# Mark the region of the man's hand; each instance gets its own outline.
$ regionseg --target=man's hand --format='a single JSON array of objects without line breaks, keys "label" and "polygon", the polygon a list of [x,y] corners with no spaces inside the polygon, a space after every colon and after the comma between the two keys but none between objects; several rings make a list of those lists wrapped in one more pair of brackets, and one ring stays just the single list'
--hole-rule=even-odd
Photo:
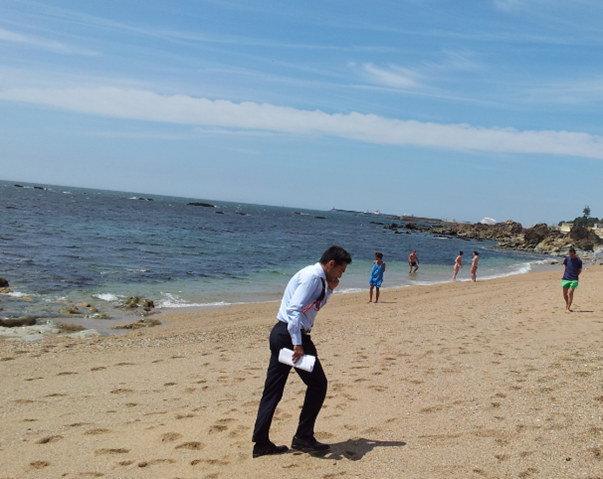
[{"label": "man's hand", "polygon": [[328,280],[327,283],[329,290],[333,291],[339,284],[340,280],[336,278],[334,279]]},{"label": "man's hand", "polygon": [[293,363],[297,363],[299,360],[304,354],[304,350],[302,346],[300,345],[295,345],[293,350],[294,352],[292,358]]}]

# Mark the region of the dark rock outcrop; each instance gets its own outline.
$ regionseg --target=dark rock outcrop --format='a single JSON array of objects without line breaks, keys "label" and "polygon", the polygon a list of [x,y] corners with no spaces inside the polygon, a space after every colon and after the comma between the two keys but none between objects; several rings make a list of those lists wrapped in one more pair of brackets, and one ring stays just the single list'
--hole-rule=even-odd
[{"label": "dark rock outcrop", "polygon": [[135,329],[146,328],[156,326],[161,324],[161,321],[154,319],[150,319],[146,318],[133,323],[129,323],[124,325],[115,326],[114,329]]},{"label": "dark rock outcrop", "polygon": [[155,306],[153,301],[149,299],[142,299],[136,296],[132,296],[121,305],[122,308],[131,309],[135,309],[141,307],[145,311],[149,311],[153,310]]},{"label": "dark rock outcrop", "polygon": [[84,313],[76,306],[72,305],[71,306],[67,306],[63,307],[60,309],[60,313],[70,315],[79,315]]},{"label": "dark rock outcrop", "polygon": [[572,240],[575,246],[580,249],[586,251],[593,251],[596,246],[603,244],[603,240],[600,238],[591,230],[582,225],[574,224],[569,234],[569,236]]},{"label": "dark rock outcrop", "polygon": [[201,202],[189,202],[188,205],[193,206],[206,207],[211,208],[215,208],[215,205],[207,203]]},{"label": "dark rock outcrop", "polygon": [[[543,254],[566,254],[568,249],[572,246],[583,251],[592,251],[603,242],[594,232],[583,227],[574,227],[569,235],[564,233],[543,223],[537,224],[526,229],[518,222],[508,220],[508,221],[491,225],[479,223],[472,224],[466,223],[443,222],[427,224],[408,222],[403,226],[408,234],[412,231],[420,231],[440,236],[445,236],[469,239],[496,241],[498,246],[502,248],[530,251]],[[384,228],[399,232],[397,224],[393,223]]]},{"label": "dark rock outcrop", "polygon": [[9,283],[4,277],[0,277],[0,286],[1,288],[5,288],[9,287]]},{"label": "dark rock outcrop", "polygon": [[25,316],[24,317],[14,318],[0,318],[0,326],[3,327],[14,328],[12,327],[32,326],[37,323],[37,319],[35,317]]}]

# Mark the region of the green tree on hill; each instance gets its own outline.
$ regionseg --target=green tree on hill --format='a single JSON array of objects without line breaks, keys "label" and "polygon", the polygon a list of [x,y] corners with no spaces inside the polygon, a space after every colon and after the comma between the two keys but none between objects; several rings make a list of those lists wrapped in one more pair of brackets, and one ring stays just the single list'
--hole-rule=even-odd
[{"label": "green tree on hill", "polygon": [[591,208],[587,205],[583,210],[583,216],[575,218],[570,233],[570,238],[575,242],[576,246],[583,250],[592,251],[595,245],[599,245],[602,241],[591,229],[599,220],[598,218],[590,216]]},{"label": "green tree on hill", "polygon": [[574,227],[578,226],[586,228],[592,228],[599,220],[598,218],[590,216],[591,211],[590,206],[586,205],[583,210],[583,216],[577,217],[573,220]]}]

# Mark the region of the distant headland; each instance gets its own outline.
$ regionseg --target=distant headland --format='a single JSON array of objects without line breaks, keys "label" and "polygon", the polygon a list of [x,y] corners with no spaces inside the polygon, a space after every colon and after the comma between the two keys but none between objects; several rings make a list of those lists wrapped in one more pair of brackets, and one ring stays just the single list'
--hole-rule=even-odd
[{"label": "distant headland", "polygon": [[[386,228],[394,231],[398,234],[409,234],[413,231],[420,231],[436,235],[469,239],[497,241],[497,247],[555,255],[564,255],[571,246],[581,250],[584,257],[603,258],[603,229],[600,223],[588,221],[586,214],[572,222],[564,224],[565,228],[551,226],[541,223],[525,228],[520,223],[510,220],[503,222],[489,222],[470,223],[449,221],[433,218],[386,214],[378,212],[361,212],[348,210],[335,209],[331,210],[374,218],[372,223],[381,224]],[[382,220],[388,220],[393,222],[389,223]]]}]

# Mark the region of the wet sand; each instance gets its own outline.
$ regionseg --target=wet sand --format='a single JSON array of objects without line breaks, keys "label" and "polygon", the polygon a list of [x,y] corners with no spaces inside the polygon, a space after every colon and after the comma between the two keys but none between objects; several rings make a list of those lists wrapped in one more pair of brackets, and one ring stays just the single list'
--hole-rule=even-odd
[{"label": "wet sand", "polygon": [[[368,293],[334,295],[320,314],[312,334],[330,383],[327,398],[317,422],[317,439],[333,446],[323,457],[295,452],[251,459],[251,435],[269,356],[267,338],[274,321],[278,303],[253,304],[163,316],[168,325],[129,332],[118,336],[77,339],[59,335],[32,342],[0,339],[0,380],[2,385],[0,443],[0,478],[291,478],[302,477],[323,478],[603,478],[603,266],[590,266],[583,272],[572,313],[565,313],[561,290],[561,271],[543,272],[473,283],[463,282],[382,291],[380,304],[367,304]],[[274,443],[290,445],[305,390],[300,379],[292,372],[270,432]]]}]

